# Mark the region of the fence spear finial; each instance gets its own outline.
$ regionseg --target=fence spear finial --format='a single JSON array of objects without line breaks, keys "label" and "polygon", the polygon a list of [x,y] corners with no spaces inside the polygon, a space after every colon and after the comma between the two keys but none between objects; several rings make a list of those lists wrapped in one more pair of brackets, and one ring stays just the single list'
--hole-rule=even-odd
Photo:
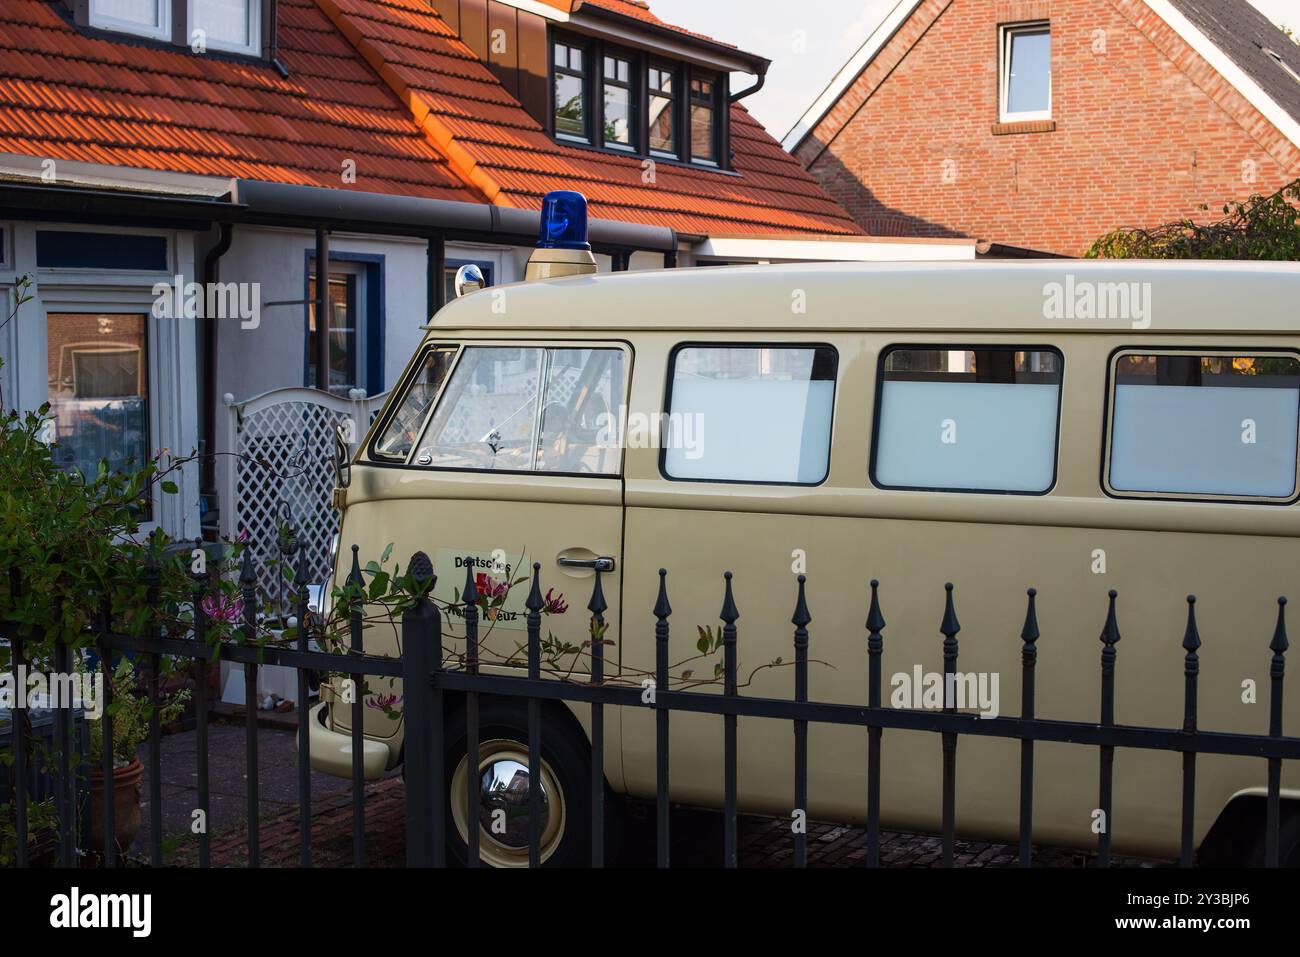
[{"label": "fence spear finial", "polygon": [[536,612],[540,612],[545,606],[545,602],[540,587],[540,563],[534,562],[531,588],[529,593],[525,602],[525,606],[529,611]]},{"label": "fence spear finial", "polygon": [[1274,634],[1269,647],[1276,655],[1283,655],[1289,647],[1289,643],[1286,632],[1285,617],[1287,598],[1281,596],[1278,600],[1278,614]]},{"label": "fence spear finial", "polygon": [[657,618],[662,619],[666,619],[673,613],[668,598],[666,588],[666,579],[667,573],[666,569],[661,568],[658,573],[660,581],[656,602],[652,613]]},{"label": "fence spear finial", "polygon": [[944,616],[939,630],[949,640],[953,640],[961,628],[955,612],[953,597],[954,586],[951,582],[945,584],[946,599]]},{"label": "fence spear finial", "polygon": [[1199,633],[1195,612],[1196,595],[1188,595],[1186,600],[1188,605],[1187,620],[1182,646],[1189,655],[1194,655],[1201,646],[1202,642]]},{"label": "fence spear finial", "polygon": [[239,582],[247,589],[255,585],[257,581],[256,571],[254,567],[251,545],[246,544],[243,552]]},{"label": "fence spear finial", "polygon": [[874,579],[870,581],[871,597],[868,618],[865,625],[870,632],[881,632],[886,626],[886,622],[883,616],[878,599],[878,593],[879,581]]},{"label": "fence spear finial", "polygon": [[1026,615],[1021,634],[1022,641],[1028,646],[1034,645],[1040,636],[1039,626],[1036,615],[1036,598],[1037,592],[1036,588],[1030,587],[1027,591],[1028,597]]},{"label": "fence spear finial", "polygon": [[461,598],[462,603],[466,605],[473,605],[478,599],[473,562],[472,558],[467,556],[465,562],[466,571],[465,582],[462,593]]},{"label": "fence spear finial", "polygon": [[732,587],[733,573],[728,571],[724,573],[725,588],[723,606],[719,616],[722,621],[730,625],[735,623],[739,619],[740,614],[735,604]]},{"label": "fence spear finial", "polygon": [[1121,637],[1117,623],[1116,604],[1118,593],[1113,589],[1108,592],[1109,603],[1107,617],[1099,639],[1106,645],[1111,648],[1120,641]]},{"label": "fence spear finial", "polygon": [[593,616],[603,615],[608,607],[603,591],[602,582],[602,574],[600,570],[596,569],[595,574],[593,588],[591,597],[587,607]]},{"label": "fence spear finial", "polygon": [[354,544],[351,549],[352,553],[352,563],[348,578],[348,582],[364,587],[364,582],[359,561],[359,545]]},{"label": "fence spear finial", "polygon": [[798,593],[796,606],[791,622],[799,628],[805,628],[812,620],[807,604],[805,591],[806,581],[806,576],[801,574],[798,578]]}]

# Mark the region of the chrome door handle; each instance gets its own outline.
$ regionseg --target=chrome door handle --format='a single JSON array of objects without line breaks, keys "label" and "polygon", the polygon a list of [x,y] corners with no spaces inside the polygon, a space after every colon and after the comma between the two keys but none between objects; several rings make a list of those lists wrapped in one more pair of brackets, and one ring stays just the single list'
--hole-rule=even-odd
[{"label": "chrome door handle", "polygon": [[602,573],[610,573],[614,571],[616,566],[615,560],[610,557],[600,557],[592,559],[576,559],[561,557],[556,560],[561,567],[593,569]]}]

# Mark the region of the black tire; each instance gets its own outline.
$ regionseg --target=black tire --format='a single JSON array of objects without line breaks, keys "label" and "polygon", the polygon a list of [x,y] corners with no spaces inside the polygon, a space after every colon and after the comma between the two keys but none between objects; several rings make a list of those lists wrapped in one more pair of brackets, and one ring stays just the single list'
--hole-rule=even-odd
[{"label": "black tire", "polygon": [[[569,715],[560,715],[543,705],[541,715],[543,772],[548,783],[558,788],[562,799],[562,831],[543,847],[543,867],[584,867],[590,865],[591,779],[590,743]],[[443,781],[447,803],[448,862],[463,865],[467,858],[467,846],[456,818],[455,798],[459,798],[459,809],[464,809],[463,778],[455,782],[456,772],[466,754],[468,733],[463,705],[448,715],[445,732],[447,745]],[[480,747],[490,742],[513,742],[526,761],[528,736],[527,707],[524,703],[492,699],[480,701]],[[527,866],[526,842],[523,847],[522,860],[518,860],[518,833],[513,846],[496,843],[486,830],[480,829],[480,849],[485,865],[506,866]]]},{"label": "black tire", "polygon": [[[1286,868],[1300,868],[1300,808],[1289,808],[1284,804],[1282,809],[1279,833],[1279,866]],[[1247,864],[1252,867],[1264,867],[1266,858],[1266,824],[1261,813],[1256,830],[1255,838]],[[1264,806],[1261,800],[1260,805],[1261,812]]]}]

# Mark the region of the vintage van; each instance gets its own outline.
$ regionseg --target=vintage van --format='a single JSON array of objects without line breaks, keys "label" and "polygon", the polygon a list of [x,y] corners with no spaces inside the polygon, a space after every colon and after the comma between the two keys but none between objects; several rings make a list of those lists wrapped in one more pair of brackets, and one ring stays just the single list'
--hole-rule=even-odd
[{"label": "vintage van", "polygon": [[[718,625],[723,570],[734,572],[743,694],[791,698],[793,671],[758,666],[789,655],[796,574],[806,571],[811,614],[812,700],[866,703],[868,581],[880,580],[887,704],[914,674],[942,672],[943,583],[955,583],[962,671],[996,679],[993,709],[1018,714],[1025,589],[1038,589],[1038,716],[1090,723],[1099,720],[1101,632],[1110,588],[1119,591],[1116,721],[1152,727],[1182,727],[1185,599],[1194,592],[1201,639],[1200,728],[1264,734],[1269,726],[1269,648],[1281,595],[1300,595],[1297,440],[1300,435],[1300,266],[1280,264],[1049,261],[955,264],[811,264],[587,274],[474,291],[442,309],[349,468],[336,581],[347,575],[351,552],[431,555],[439,576],[436,598],[455,602],[470,556],[480,591],[502,588],[537,560],[550,603],[545,632],[578,646],[588,637],[587,604],[596,562],[604,569],[609,675],[635,681],[654,670],[653,615],[660,567],[669,569],[674,663],[697,655],[698,627]],[[587,860],[590,757],[585,706],[544,709],[545,859],[554,864]],[[1181,756],[1174,752],[1117,751],[1112,835],[1115,851],[1175,857],[1179,848]],[[1267,767],[1262,759],[1201,756],[1197,770],[1195,839],[1207,859],[1259,859]],[[464,774],[478,773],[487,789],[515,784],[528,756],[523,704],[485,700],[481,752],[467,769],[462,703],[447,697],[448,790],[454,851],[483,810],[466,808]],[[1035,842],[1093,848],[1098,765],[1096,748],[1040,742],[1035,757]],[[970,736],[961,740],[956,791],[958,834],[1014,839],[1018,814],[1019,742]],[[940,744],[933,733],[885,732],[881,815],[887,827],[937,830],[940,810]],[[814,725],[810,730],[809,817],[859,823],[866,817],[866,731]],[[739,807],[789,817],[794,743],[788,723],[739,719]],[[671,799],[689,805],[722,806],[721,718],[675,712],[671,724]],[[655,796],[654,711],[607,708],[604,764],[611,793]],[[318,769],[350,775],[350,709],[325,702],[311,713],[311,761]],[[366,774],[373,778],[402,762],[402,722],[366,708]],[[523,642],[522,588],[510,592],[483,640],[506,658]],[[1283,858],[1300,861],[1300,767],[1283,768]],[[483,858],[498,866],[526,864],[526,839],[482,829]],[[394,629],[371,629],[367,652],[401,654]],[[1300,730],[1300,691],[1286,698],[1285,731]]]}]

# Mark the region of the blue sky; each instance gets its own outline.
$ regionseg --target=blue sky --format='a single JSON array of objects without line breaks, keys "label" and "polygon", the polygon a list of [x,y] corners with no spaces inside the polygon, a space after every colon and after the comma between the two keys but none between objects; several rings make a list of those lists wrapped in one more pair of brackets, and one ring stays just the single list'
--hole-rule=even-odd
[{"label": "blue sky", "polygon": [[[782,0],[648,0],[653,11],[665,21],[681,25],[773,59],[773,65],[765,89],[745,101],[749,109],[780,140],[893,6],[897,0],[800,0],[796,3]],[[1300,0],[1249,0],[1277,23],[1287,23],[1300,33]]]}]

